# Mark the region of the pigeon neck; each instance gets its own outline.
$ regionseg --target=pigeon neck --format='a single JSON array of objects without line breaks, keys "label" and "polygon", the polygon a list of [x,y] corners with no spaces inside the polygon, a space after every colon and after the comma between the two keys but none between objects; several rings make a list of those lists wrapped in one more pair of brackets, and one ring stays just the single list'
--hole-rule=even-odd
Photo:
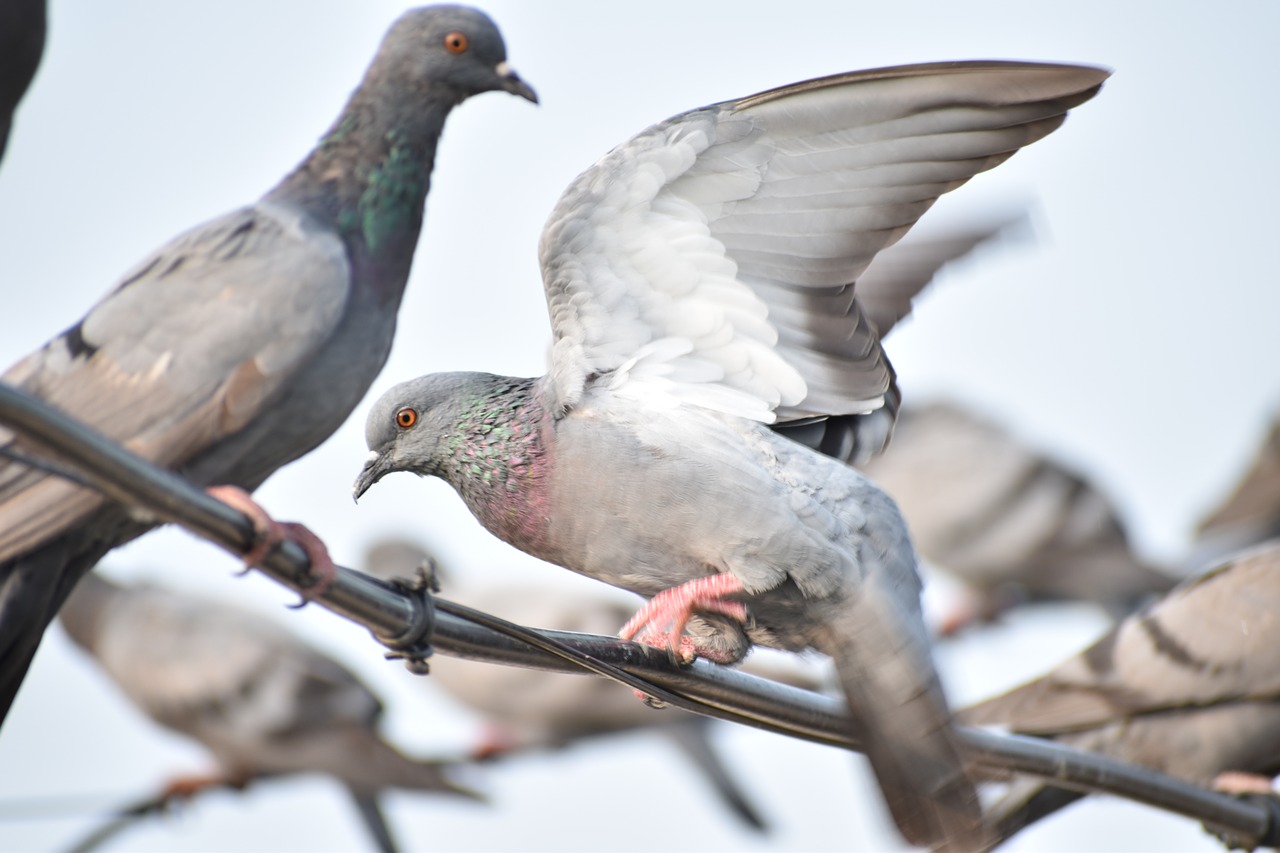
[{"label": "pigeon neck", "polygon": [[546,512],[544,486],[551,462],[547,437],[550,420],[534,379],[495,377],[496,382],[461,402],[456,433],[445,443],[446,453],[439,474],[453,485],[476,517],[491,533],[523,550],[536,552],[543,543]]},{"label": "pigeon neck", "polygon": [[462,99],[447,87],[406,89],[394,81],[385,80],[376,65],[352,96],[341,116],[303,163],[269,194],[266,198],[300,206],[338,231],[345,243],[356,279],[383,291],[382,297],[399,302],[423,221],[425,203],[438,142],[447,114]]}]

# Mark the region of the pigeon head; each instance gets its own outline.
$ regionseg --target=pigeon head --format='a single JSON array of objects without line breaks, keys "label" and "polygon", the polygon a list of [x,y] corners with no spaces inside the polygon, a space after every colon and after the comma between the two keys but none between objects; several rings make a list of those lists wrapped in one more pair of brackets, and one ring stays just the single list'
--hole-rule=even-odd
[{"label": "pigeon head", "polygon": [[370,411],[366,424],[366,440],[370,453],[354,487],[354,495],[357,500],[374,484],[389,473],[407,471],[423,476],[438,476],[453,482],[450,464],[474,453],[473,439],[477,433],[492,433],[494,427],[507,418],[527,396],[512,392],[531,384],[531,380],[518,380],[481,373],[440,373],[423,376],[394,386],[381,396]]},{"label": "pigeon head", "polygon": [[507,64],[505,44],[499,31],[491,19],[481,11],[464,6],[440,5],[412,9],[402,15],[389,29],[369,74],[399,77],[401,86],[407,91],[428,87],[438,92],[442,88],[452,90],[456,102],[486,91],[506,91],[537,103],[537,95]]}]

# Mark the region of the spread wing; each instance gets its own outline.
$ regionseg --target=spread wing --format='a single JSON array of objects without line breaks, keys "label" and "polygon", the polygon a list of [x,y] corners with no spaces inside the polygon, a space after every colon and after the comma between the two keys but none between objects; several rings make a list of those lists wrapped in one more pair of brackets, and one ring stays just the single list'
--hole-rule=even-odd
[{"label": "spread wing", "polygon": [[[335,330],[346,304],[351,277],[343,245],[338,237],[300,214],[278,205],[262,203],[223,216],[174,239],[142,264],[80,322],[10,369],[2,378],[88,424],[150,460],[168,466],[181,465],[254,420]],[[102,502],[96,494],[9,459],[0,458],[0,560],[7,559],[78,523]],[[22,441],[0,428],[0,451],[25,449]]]},{"label": "spread wing", "polygon": [[[875,325],[858,301],[855,283],[877,252],[900,239],[938,197],[1058,128],[1069,109],[1093,97],[1108,73],[1090,67],[985,61],[907,66],[826,77],[691,111],[650,128],[614,150],[574,181],[555,207],[542,236],[540,252],[554,337],[549,388],[561,410],[575,404],[590,381],[608,382],[611,389],[666,404],[694,404],[769,423],[876,412],[896,393]],[[891,294],[879,293],[876,303],[892,314],[903,310]]]}]

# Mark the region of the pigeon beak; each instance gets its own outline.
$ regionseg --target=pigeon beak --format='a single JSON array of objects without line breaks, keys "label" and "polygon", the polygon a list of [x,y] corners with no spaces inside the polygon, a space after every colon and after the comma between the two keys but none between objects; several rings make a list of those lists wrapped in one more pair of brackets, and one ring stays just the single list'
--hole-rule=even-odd
[{"label": "pigeon beak", "polygon": [[356,480],[353,489],[353,498],[357,502],[369,488],[380,480],[385,474],[389,473],[390,469],[383,456],[376,451],[371,451],[362,470]]},{"label": "pigeon beak", "polygon": [[500,89],[522,97],[535,104],[538,104],[538,97],[532,88],[522,80],[505,60],[496,66],[494,70],[500,79]]}]

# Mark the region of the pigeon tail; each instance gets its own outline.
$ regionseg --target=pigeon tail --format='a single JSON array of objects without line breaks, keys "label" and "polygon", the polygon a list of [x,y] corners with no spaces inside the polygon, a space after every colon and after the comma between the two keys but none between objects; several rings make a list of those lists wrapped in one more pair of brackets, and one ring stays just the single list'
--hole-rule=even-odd
[{"label": "pigeon tail", "polygon": [[734,813],[745,825],[758,832],[767,833],[770,826],[751,802],[717,754],[709,740],[712,720],[701,717],[691,717],[685,723],[667,726],[660,729],[686,756],[712,787],[722,803]]},{"label": "pigeon tail", "polygon": [[397,853],[398,848],[380,806],[377,792],[348,787],[348,792],[375,844],[380,853]]},{"label": "pigeon tail", "polygon": [[986,834],[976,790],[965,769],[948,708],[924,639],[901,623],[897,600],[887,600],[874,572],[836,608],[831,608],[823,629],[812,645],[832,658],[865,751],[896,825],[909,843],[945,851],[974,851],[986,847]]}]

